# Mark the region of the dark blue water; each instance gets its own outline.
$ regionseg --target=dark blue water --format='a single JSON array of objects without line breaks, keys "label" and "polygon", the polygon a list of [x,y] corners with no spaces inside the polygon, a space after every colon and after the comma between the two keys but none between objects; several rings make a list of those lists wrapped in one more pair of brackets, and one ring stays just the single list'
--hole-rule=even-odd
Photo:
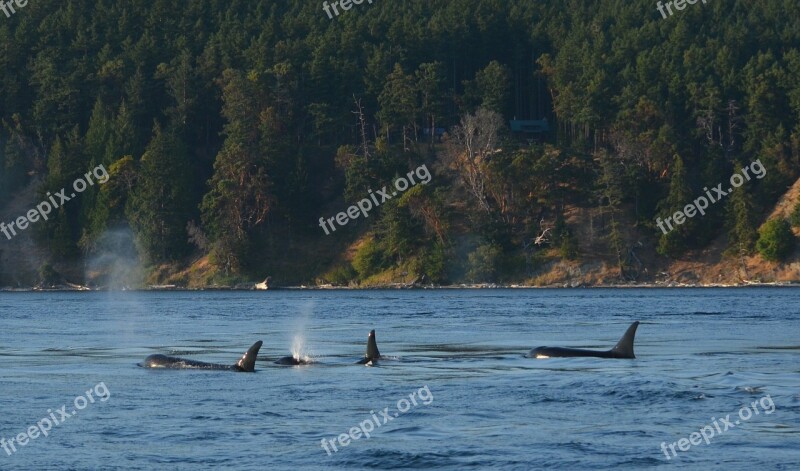
[{"label": "dark blue water", "polygon": [[[9,455],[0,447],[0,469],[391,469],[638,469],[670,466],[691,469],[798,469],[800,465],[800,291],[792,289],[589,290],[294,291],[246,292],[0,293],[0,438],[16,437],[65,405],[68,414],[75,409],[75,398],[93,392],[92,402],[78,400],[85,407]],[[214,371],[145,370],[135,365],[151,353],[180,355],[198,360],[231,364],[257,339],[265,340],[255,374]],[[542,345],[609,349],[633,320],[641,320],[636,341],[637,360],[571,359],[533,359],[522,357],[530,348]],[[368,331],[375,328],[381,353],[392,358],[373,368],[352,364],[363,355]],[[294,346],[317,361],[312,366],[280,367],[270,362],[291,352]],[[714,432],[708,443],[690,444],[690,435],[707,425]],[[355,429],[353,437],[338,437],[368,420],[373,428],[368,439]],[[685,449],[667,457],[661,447],[682,440]],[[333,440],[339,451],[326,453],[320,440]],[[724,429],[724,417],[741,422]]]}]

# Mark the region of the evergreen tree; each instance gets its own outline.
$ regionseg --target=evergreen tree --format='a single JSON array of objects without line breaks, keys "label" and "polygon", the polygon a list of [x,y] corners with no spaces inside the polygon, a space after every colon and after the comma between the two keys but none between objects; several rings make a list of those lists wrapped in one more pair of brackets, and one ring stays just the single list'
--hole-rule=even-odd
[{"label": "evergreen tree", "polygon": [[[432,0],[428,2],[376,2],[361,13],[328,21],[312,2],[192,2],[176,15],[168,1],[140,9],[114,0],[94,3],[79,1],[52,8],[26,8],[0,26],[0,206],[25,195],[25,186],[42,181],[39,197],[68,186],[99,163],[113,175],[109,183],[91,188],[37,225],[40,245],[64,256],[76,255],[76,244],[89,249],[100,234],[129,217],[150,260],[182,258],[185,222],[202,217],[212,242],[198,246],[201,255],[210,249],[214,266],[233,273],[276,266],[318,249],[318,240],[307,235],[317,216],[341,211],[341,199],[357,200],[423,161],[438,173],[430,188],[442,196],[434,206],[426,189],[406,209],[387,216],[399,235],[377,238],[384,264],[430,260],[431,272],[439,272],[449,241],[481,236],[488,245],[472,258],[482,265],[498,246],[501,260],[542,232],[541,221],[578,206],[595,215],[601,207],[611,259],[625,269],[626,240],[639,232],[622,221],[651,225],[654,218],[672,217],[670,234],[653,233],[662,253],[675,257],[687,249],[705,247],[722,233],[723,209],[728,215],[729,254],[751,253],[759,210],[769,211],[800,174],[800,33],[783,0],[765,0],[744,8],[699,8],[663,22],[657,13],[643,17],[637,2],[608,2],[541,0]],[[766,177],[748,183],[702,214],[677,225],[673,215],[731,174],[733,164],[758,160],[766,167]],[[504,134],[512,116],[520,120],[548,118],[549,132]],[[415,144],[418,129],[450,131],[442,147],[431,134],[423,157]],[[332,259],[350,240],[330,237],[324,259]],[[376,216],[354,225],[353,238],[380,219]],[[405,230],[425,228],[423,237]],[[153,136],[154,121],[164,130]]]},{"label": "evergreen tree", "polygon": [[70,200],[62,201],[60,196],[53,196],[58,208],[52,207],[55,216],[36,226],[42,240],[46,241],[51,249],[57,256],[66,257],[73,257],[79,254],[77,245],[80,235],[80,216],[82,208],[80,197],[76,197],[73,187],[73,182],[82,175],[83,169],[86,168],[83,144],[77,125],[75,126],[64,141],[57,137],[48,156],[48,176],[39,194],[42,201],[50,201],[51,195],[56,195],[63,190],[63,195]]},{"label": "evergreen tree", "polygon": [[773,219],[765,223],[759,230],[759,238],[756,244],[758,250],[764,259],[770,261],[777,262],[785,260],[794,248],[796,240],[789,223],[784,219]]},{"label": "evergreen tree", "polygon": [[493,111],[501,115],[507,115],[508,106],[510,94],[510,74],[508,68],[495,61],[491,61],[486,67],[478,72],[475,77],[475,86],[480,99],[480,107]]},{"label": "evergreen tree", "polygon": [[[757,237],[756,229],[757,225],[756,219],[757,215],[754,206],[752,194],[747,191],[744,185],[734,189],[730,195],[727,205],[728,223],[728,245],[726,252],[728,255],[740,257],[743,261],[743,257],[752,254]],[[737,165],[734,173],[741,173],[741,165]]]},{"label": "evergreen tree", "polygon": [[417,82],[417,86],[420,96],[420,111],[423,113],[425,126],[429,133],[431,143],[435,142],[435,130],[444,110],[444,98],[445,94],[444,77],[444,68],[441,62],[434,62],[421,64],[415,74]]},{"label": "evergreen tree", "polygon": [[163,130],[156,124],[153,133],[153,137],[140,160],[136,184],[128,201],[126,214],[136,235],[138,244],[143,256],[152,263],[178,260],[188,252],[186,226],[191,214],[192,202],[189,195],[191,183],[185,170],[189,164],[186,146],[173,130]]},{"label": "evergreen tree", "polygon": [[416,93],[413,78],[405,74],[400,64],[395,64],[394,69],[387,78],[384,88],[379,97],[380,109],[378,116],[383,126],[388,141],[390,141],[391,130],[398,127],[402,130],[403,147],[407,148],[408,142],[412,136],[409,131],[413,131],[414,140],[417,141],[417,132],[416,115],[417,111],[416,98]]},{"label": "evergreen tree", "polygon": [[273,206],[272,185],[265,159],[274,149],[261,146],[273,137],[264,135],[264,119],[274,123],[274,116],[264,108],[266,100],[259,86],[257,74],[252,73],[246,76],[239,71],[229,69],[225,71],[222,82],[224,103],[223,113],[228,122],[225,126],[225,142],[215,161],[213,178],[209,181],[210,190],[202,200],[203,223],[209,231],[212,242],[212,259],[217,266],[228,272],[238,272],[244,268],[248,257],[251,231],[264,223]]},{"label": "evergreen tree", "polygon": [[601,173],[599,180],[599,193],[601,204],[607,208],[609,218],[607,238],[608,244],[616,260],[621,279],[626,276],[625,258],[623,254],[625,250],[625,242],[619,219],[623,195],[621,185],[622,170],[620,164],[606,152],[600,152]]},{"label": "evergreen tree", "polygon": [[[689,248],[691,243],[691,238],[695,224],[694,220],[682,215],[685,206],[693,200],[693,194],[689,186],[687,174],[682,158],[677,153],[674,157],[668,197],[661,204],[660,218],[665,221],[670,218],[673,229],[659,236],[658,252],[663,255],[674,257],[679,255]],[[684,222],[680,225],[675,219],[675,213],[682,212],[679,216]]]}]

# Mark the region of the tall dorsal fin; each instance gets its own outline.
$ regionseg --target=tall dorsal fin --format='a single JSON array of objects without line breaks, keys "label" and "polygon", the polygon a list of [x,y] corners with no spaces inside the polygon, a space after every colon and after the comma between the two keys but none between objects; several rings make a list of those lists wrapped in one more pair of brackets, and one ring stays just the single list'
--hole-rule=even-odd
[{"label": "tall dorsal fin", "polygon": [[635,358],[634,351],[634,340],[639,321],[634,321],[629,327],[625,333],[611,351],[617,358]]},{"label": "tall dorsal fin", "polygon": [[251,346],[248,350],[237,363],[236,365],[241,371],[246,372],[253,372],[256,370],[254,368],[258,353],[263,343],[261,340],[259,340]]},{"label": "tall dorsal fin", "polygon": [[380,358],[380,354],[377,345],[375,333],[375,330],[371,330],[369,334],[365,358],[370,359],[376,359]]}]

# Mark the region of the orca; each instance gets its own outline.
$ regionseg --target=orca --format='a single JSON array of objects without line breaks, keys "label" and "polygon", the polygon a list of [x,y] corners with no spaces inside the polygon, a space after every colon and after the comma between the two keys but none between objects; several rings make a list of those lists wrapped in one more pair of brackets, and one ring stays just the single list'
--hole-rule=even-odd
[{"label": "orca", "polygon": [[294,366],[301,365],[307,365],[311,363],[308,359],[295,357],[296,356],[287,356],[279,359],[274,362],[275,364],[284,365]]},{"label": "orca", "polygon": [[368,336],[368,340],[367,345],[365,356],[364,358],[357,362],[357,364],[371,365],[381,358],[381,356],[377,346],[376,338],[375,334],[375,330],[371,330]]},{"label": "orca", "polygon": [[600,351],[559,347],[537,347],[529,352],[528,357],[535,358],[576,357],[592,357],[607,358],[634,359],[634,338],[640,321],[635,321],[629,327],[625,333],[614,347],[607,351]]},{"label": "orca", "polygon": [[263,342],[260,340],[253,344],[237,363],[232,365],[225,365],[209,363],[157,354],[148,356],[139,366],[147,368],[190,369],[229,370],[239,372],[254,372],[256,359]]}]

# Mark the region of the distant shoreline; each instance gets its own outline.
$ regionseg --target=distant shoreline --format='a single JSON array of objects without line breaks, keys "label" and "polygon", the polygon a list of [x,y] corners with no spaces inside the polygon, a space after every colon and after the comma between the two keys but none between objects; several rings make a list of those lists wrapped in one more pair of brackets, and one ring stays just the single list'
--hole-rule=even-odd
[{"label": "distant shoreline", "polygon": [[0,292],[107,292],[111,291],[134,292],[164,292],[177,291],[181,292],[198,291],[366,291],[389,290],[447,290],[512,289],[558,289],[563,290],[596,289],[680,289],[737,288],[763,288],[767,287],[794,288],[800,287],[800,282],[751,282],[738,284],[688,284],[684,283],[622,284],[586,285],[567,286],[559,285],[537,286],[510,284],[476,284],[408,286],[388,285],[380,285],[364,287],[329,286],[294,286],[276,287],[265,290],[261,290],[239,286],[230,287],[218,286],[198,287],[198,288],[171,286],[163,286],[123,289],[94,288],[81,286],[73,287],[64,286],[49,288],[37,288],[33,287],[25,288],[0,287]]}]

